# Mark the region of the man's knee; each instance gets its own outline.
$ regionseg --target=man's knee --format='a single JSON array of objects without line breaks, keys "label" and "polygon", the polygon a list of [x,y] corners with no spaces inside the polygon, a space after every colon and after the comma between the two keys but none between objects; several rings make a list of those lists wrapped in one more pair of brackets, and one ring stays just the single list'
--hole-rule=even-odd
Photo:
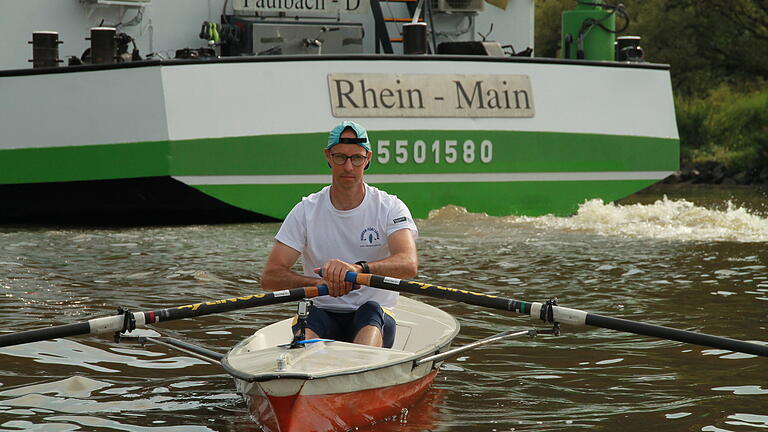
[{"label": "man's knee", "polygon": [[370,314],[379,314],[379,315],[383,314],[382,308],[378,302],[374,301],[368,301],[361,305],[358,309],[358,311],[367,315]]},{"label": "man's knee", "polygon": [[368,301],[359,307],[356,314],[356,323],[355,327],[359,330],[367,326],[374,326],[379,330],[383,338],[383,346],[388,349],[393,345],[396,329],[396,324],[394,318],[389,314],[375,301]]}]

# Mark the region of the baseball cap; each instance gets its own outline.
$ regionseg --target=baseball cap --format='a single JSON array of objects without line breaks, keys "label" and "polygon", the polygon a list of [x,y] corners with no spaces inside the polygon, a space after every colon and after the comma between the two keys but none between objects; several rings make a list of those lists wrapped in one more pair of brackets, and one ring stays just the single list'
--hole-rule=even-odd
[{"label": "baseball cap", "polygon": [[358,138],[343,138],[344,143],[352,143],[357,144],[369,151],[372,151],[368,139],[367,130],[359,124],[352,121],[343,121],[331,130],[328,138],[328,142],[325,148],[329,149],[335,145],[340,143],[340,136],[346,128],[351,128],[356,134]]}]

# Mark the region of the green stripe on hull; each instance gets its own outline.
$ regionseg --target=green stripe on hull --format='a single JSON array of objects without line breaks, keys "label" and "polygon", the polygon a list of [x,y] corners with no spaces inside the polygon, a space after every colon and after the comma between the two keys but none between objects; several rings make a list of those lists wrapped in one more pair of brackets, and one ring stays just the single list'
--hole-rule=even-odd
[{"label": "green stripe on hull", "polygon": [[[370,131],[374,153],[370,174],[454,174],[492,173],[669,172],[677,170],[679,165],[679,144],[677,139],[540,132],[490,131]],[[13,184],[169,176],[329,175],[322,152],[327,133],[311,133],[244,137],[6,150],[0,150],[0,184]],[[503,182],[445,183],[439,179],[434,183],[382,183],[382,189],[402,197],[418,218],[426,217],[429,210],[453,204],[475,211],[498,215],[572,214],[584,200],[598,197],[608,201],[622,198],[651,184],[653,180],[625,180],[619,179],[599,181],[590,179]],[[281,219],[300,198],[320,189],[320,184],[211,185],[199,184],[195,188],[229,204]],[[380,140],[389,141],[389,162],[382,164]],[[482,142],[492,143],[492,151],[482,154]],[[455,151],[451,162],[450,144]]]},{"label": "green stripe on hull", "polygon": [[[589,199],[600,198],[607,202],[623,198],[656,182],[651,180],[631,180],[627,181],[563,181],[529,182],[449,183],[437,183],[421,184],[407,183],[373,184],[381,189],[398,196],[407,204],[415,218],[426,218],[431,210],[452,204],[464,207],[473,212],[483,212],[496,216],[517,215],[538,216],[548,214],[563,216],[575,213],[579,205]],[[233,205],[279,219],[283,218],[301,198],[319,190],[323,185],[299,184],[295,185],[218,185],[196,186],[200,191]]]},{"label": "green stripe on hull", "polygon": [[169,175],[168,142],[143,142],[118,144],[45,148],[13,149],[0,151],[0,184],[12,184],[98,180],[160,176]]},{"label": "green stripe on hull", "polygon": [[[679,166],[679,140],[663,138],[539,132],[491,131],[430,131],[370,131],[374,156],[373,163],[376,174],[421,173],[511,172],[609,171],[676,171]],[[234,175],[321,174],[325,165],[321,152],[327,138],[326,133],[260,136],[174,142],[171,147],[173,175]],[[485,139],[493,144],[492,163],[483,163],[480,159],[480,145]],[[464,163],[462,145],[469,139],[475,144],[474,163]],[[445,147],[447,141],[456,141],[456,162],[447,164]],[[378,146],[380,140],[389,141],[390,161],[385,164],[380,163],[381,152]],[[396,161],[398,140],[408,141],[404,148],[407,161],[401,164]],[[415,143],[420,140],[424,142],[423,163],[414,163]],[[438,150],[434,151],[435,141],[439,141]]]},{"label": "green stripe on hull", "polygon": [[[618,171],[676,171],[679,166],[679,145],[676,139],[579,134],[484,131],[389,131],[371,133],[374,146],[372,173],[381,174],[416,173],[536,172]],[[300,134],[153,142],[0,150],[0,184],[8,184],[129,178],[153,176],[230,175],[327,174],[326,165],[321,152],[326,138],[326,133]],[[484,139],[493,143],[492,161],[488,164],[480,160],[479,147]],[[379,140],[389,140],[390,162],[382,165],[377,145]],[[474,162],[464,162],[462,146],[469,139],[475,144]],[[456,162],[446,163],[446,144],[456,140]],[[405,151],[407,162],[397,162],[396,140],[407,141]],[[415,142],[424,141],[425,154],[421,163],[414,162]],[[438,152],[432,150],[435,141],[439,141]]]}]

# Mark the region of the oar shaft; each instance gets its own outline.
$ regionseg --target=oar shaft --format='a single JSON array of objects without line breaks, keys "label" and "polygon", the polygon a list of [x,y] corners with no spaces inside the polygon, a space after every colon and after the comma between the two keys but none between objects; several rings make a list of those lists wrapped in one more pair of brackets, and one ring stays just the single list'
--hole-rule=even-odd
[{"label": "oar shaft", "polygon": [[45,328],[0,335],[0,347],[10,346],[50,339],[62,338],[72,336],[86,334],[90,333],[90,326],[88,322],[76,323],[56,326]]},{"label": "oar shaft", "polygon": [[348,272],[345,278],[347,281],[377,288],[414,294],[418,294],[447,299],[480,306],[526,314],[531,314],[531,303],[470,291],[444,287],[423,283],[388,277],[370,274],[360,274],[352,272]]},{"label": "oar shaft", "polygon": [[[177,307],[145,312],[129,313],[135,321],[131,326],[137,329],[156,322],[182,319],[255,307],[296,301],[305,298],[328,294],[327,287],[307,287],[240,297],[187,305]],[[83,322],[56,326],[7,334],[0,334],[0,347],[9,346],[46,340],[80,335],[123,331],[132,329],[126,327],[126,316],[121,314],[111,316],[96,318]]]},{"label": "oar shaft", "polygon": [[579,310],[557,306],[551,306],[551,317],[549,315],[548,305],[538,302],[526,302],[475,292],[381,276],[348,272],[346,276],[347,281],[382,289],[423,295],[457,301],[469,304],[525,314],[548,321],[550,317],[555,322],[579,325],[586,325],[672,340],[709,347],[768,357],[768,346],[722,337],[693,332],[594,314]]},{"label": "oar shaft", "polygon": [[694,332],[638,322],[629,320],[588,313],[585,320],[585,324],[592,326],[637,334],[688,343],[720,349],[768,357],[768,346],[729,338]]},{"label": "oar shaft", "polygon": [[203,303],[188,305],[151,312],[143,312],[147,324],[157,322],[197,317],[217,313],[222,313],[249,308],[296,301],[305,298],[309,298],[327,294],[327,287],[323,286],[319,287],[312,286],[288,290],[257,294],[241,297],[217,300]]}]

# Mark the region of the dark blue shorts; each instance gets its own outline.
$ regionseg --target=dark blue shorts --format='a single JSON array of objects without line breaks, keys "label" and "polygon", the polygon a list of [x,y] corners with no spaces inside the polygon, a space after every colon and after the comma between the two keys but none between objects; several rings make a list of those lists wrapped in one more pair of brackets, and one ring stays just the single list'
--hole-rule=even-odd
[{"label": "dark blue shorts", "polygon": [[[364,327],[370,325],[377,326],[383,333],[383,347],[391,348],[394,342],[396,330],[396,323],[391,313],[385,311],[376,301],[368,301],[353,312],[334,312],[316,307],[312,308],[307,320],[306,327],[314,331],[321,338],[329,339],[347,342],[353,342],[355,335]],[[295,335],[300,331],[298,324],[294,324],[292,328]]]}]

